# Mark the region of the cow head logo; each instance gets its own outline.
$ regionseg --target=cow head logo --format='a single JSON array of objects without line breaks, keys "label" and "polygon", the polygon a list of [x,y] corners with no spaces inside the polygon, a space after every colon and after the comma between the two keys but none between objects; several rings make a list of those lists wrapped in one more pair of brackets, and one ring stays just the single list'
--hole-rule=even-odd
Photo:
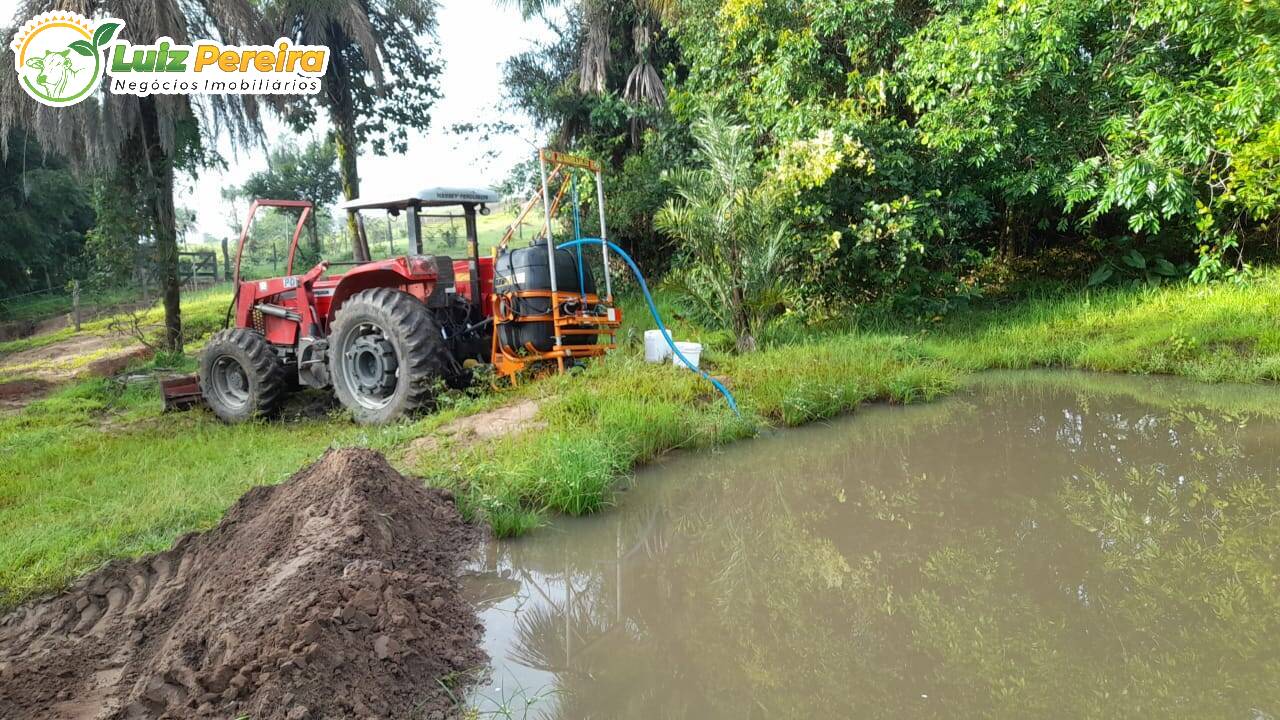
[{"label": "cow head logo", "polygon": [[76,13],[55,11],[43,13],[30,20],[15,34],[11,47],[15,54],[15,69],[24,92],[43,104],[58,107],[76,104],[90,95],[97,88],[105,70],[104,52],[122,25],[121,21],[109,18],[94,22]]}]

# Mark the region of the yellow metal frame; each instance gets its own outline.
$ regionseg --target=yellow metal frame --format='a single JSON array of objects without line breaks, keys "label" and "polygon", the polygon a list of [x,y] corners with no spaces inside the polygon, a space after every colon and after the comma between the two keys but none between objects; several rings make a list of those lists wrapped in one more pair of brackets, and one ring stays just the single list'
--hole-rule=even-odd
[{"label": "yellow metal frame", "polygon": [[[608,264],[608,252],[606,247],[601,250],[605,268],[605,296],[557,290],[553,271],[551,290],[535,290],[493,294],[491,300],[494,325],[491,356],[497,375],[516,384],[518,374],[534,365],[555,361],[557,373],[564,373],[568,359],[602,356],[616,347],[616,336],[622,321],[621,311],[614,306]],[[601,238],[606,238],[602,168],[595,161],[544,149],[538,155],[542,176],[542,190],[529,199],[494,251],[495,271],[498,253],[506,248],[516,229],[541,201],[545,216],[544,234],[551,243],[551,219],[556,215],[574,179],[574,170],[586,171],[594,175],[600,212]],[[551,323],[556,345],[549,351],[540,351],[528,344],[522,348],[506,346],[501,340],[504,326],[520,323]],[[548,314],[517,317],[512,310],[523,299],[549,299],[551,309]],[[610,342],[585,345],[566,345],[563,338],[583,335],[608,336]],[[561,310],[566,304],[575,301],[587,308],[605,308],[605,316],[585,312],[565,313]],[[558,179],[561,183],[553,199],[549,186]],[[554,263],[554,253],[549,249],[549,260]]]},{"label": "yellow metal frame", "polygon": [[[616,349],[616,336],[622,321],[621,311],[604,302],[595,294],[583,295],[577,292],[554,292],[547,290],[530,290],[492,295],[494,324],[492,347],[492,360],[499,377],[510,378],[513,385],[518,384],[517,374],[539,363],[555,361],[557,373],[564,373],[567,359],[603,356],[608,351]],[[548,351],[539,351],[528,343],[522,348],[503,345],[501,329],[508,324],[552,323],[558,342],[565,337],[588,335],[609,337],[609,342],[586,345],[571,345],[559,344]],[[510,310],[522,299],[551,299],[551,310],[549,314],[517,316]],[[570,301],[582,302],[587,307],[607,306],[609,315],[601,316],[584,312],[562,313],[563,306]]]}]

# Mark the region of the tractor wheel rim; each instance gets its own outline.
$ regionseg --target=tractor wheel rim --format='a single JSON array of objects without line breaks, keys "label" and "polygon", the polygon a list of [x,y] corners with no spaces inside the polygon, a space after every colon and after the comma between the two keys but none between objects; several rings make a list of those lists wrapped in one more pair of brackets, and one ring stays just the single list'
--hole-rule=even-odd
[{"label": "tractor wheel rim", "polygon": [[250,393],[250,385],[247,374],[239,362],[233,357],[224,355],[214,361],[212,371],[213,389],[219,400],[225,405],[236,410],[242,409],[248,405]]},{"label": "tractor wheel rim", "polygon": [[357,327],[348,337],[342,352],[342,364],[348,387],[356,401],[363,407],[370,409],[379,409],[387,405],[396,391],[399,380],[399,363],[394,346],[381,327],[371,323],[364,323]]}]

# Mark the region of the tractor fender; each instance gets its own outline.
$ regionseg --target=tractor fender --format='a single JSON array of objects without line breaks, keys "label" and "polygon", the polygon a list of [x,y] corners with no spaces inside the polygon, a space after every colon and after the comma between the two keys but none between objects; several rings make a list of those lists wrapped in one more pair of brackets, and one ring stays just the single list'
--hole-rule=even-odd
[{"label": "tractor fender", "polygon": [[327,312],[327,320],[331,324],[339,308],[352,296],[367,289],[388,287],[402,290],[424,301],[432,292],[439,275],[436,266],[430,257],[416,256],[395,258],[363,264],[344,274],[333,292],[333,298]]}]

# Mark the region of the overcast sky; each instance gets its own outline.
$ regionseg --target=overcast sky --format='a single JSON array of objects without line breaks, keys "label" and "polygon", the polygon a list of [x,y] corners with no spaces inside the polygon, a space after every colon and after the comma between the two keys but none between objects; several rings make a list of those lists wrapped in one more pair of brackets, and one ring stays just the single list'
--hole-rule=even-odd
[{"label": "overcast sky", "polygon": [[[493,0],[440,0],[438,20],[439,56],[446,67],[438,83],[442,96],[434,106],[430,131],[412,133],[405,156],[378,157],[366,152],[359,159],[362,195],[380,196],[437,185],[489,185],[501,181],[513,165],[535,151],[536,136],[520,114],[502,107],[501,63],[552,33],[543,22],[524,22],[516,10],[496,7]],[[258,148],[235,151],[223,140],[220,148],[230,167],[224,172],[205,171],[179,192],[178,203],[193,210],[197,217],[196,242],[204,232],[215,237],[238,233],[240,220],[229,228],[230,207],[220,199],[222,188],[241,183],[250,173],[265,168],[265,157]],[[502,118],[523,128],[518,136],[493,139],[482,147],[465,138],[446,132],[452,124]],[[0,25],[12,24],[15,1],[0,0]],[[267,118],[268,137],[279,138],[293,133],[274,119]],[[327,125],[296,139],[300,145],[327,132]],[[485,157],[485,150],[497,151],[496,160]]]}]

